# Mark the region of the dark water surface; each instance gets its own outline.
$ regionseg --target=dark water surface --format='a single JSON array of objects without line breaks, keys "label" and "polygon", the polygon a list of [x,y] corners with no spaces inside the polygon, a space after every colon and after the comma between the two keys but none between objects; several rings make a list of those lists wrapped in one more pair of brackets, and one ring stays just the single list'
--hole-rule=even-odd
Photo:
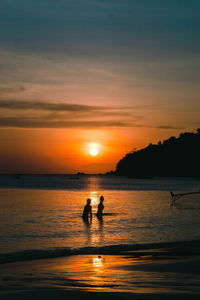
[{"label": "dark water surface", "polygon": [[[199,189],[200,181],[193,179],[153,179],[149,180],[94,176],[83,176],[79,178],[75,175],[26,175],[19,176],[1,175],[0,204],[0,261],[12,259],[20,260],[25,257],[36,258],[42,255],[49,257],[62,255],[83,251],[90,253],[91,249],[108,246],[112,246],[109,250],[111,254],[119,247],[131,247],[135,245],[162,243],[168,243],[176,241],[200,240],[200,195],[189,196],[178,201],[175,207],[170,207],[171,201],[169,191],[195,191]],[[102,194],[105,199],[105,215],[102,222],[97,219],[95,214],[90,225],[84,223],[81,216],[85,201],[89,196],[92,200],[93,213],[97,211],[98,200]]]}]

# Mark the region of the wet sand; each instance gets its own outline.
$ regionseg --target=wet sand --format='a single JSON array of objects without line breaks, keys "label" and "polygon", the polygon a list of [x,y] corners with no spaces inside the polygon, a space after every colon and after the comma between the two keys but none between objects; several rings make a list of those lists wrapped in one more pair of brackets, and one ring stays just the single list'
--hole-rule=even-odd
[{"label": "wet sand", "polygon": [[87,299],[99,299],[105,297],[111,299],[162,299],[199,299],[200,297],[200,255],[192,256],[170,257],[165,252],[152,254],[147,252],[136,257],[132,252],[125,255],[76,255],[63,258],[47,259],[23,262],[4,264],[0,265],[0,295],[1,299],[57,299]]}]

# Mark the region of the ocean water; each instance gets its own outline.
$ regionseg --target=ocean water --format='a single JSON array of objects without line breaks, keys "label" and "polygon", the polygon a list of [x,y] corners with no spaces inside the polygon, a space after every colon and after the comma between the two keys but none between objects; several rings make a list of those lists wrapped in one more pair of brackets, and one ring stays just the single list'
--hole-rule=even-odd
[{"label": "ocean water", "polygon": [[[185,197],[178,200],[175,206],[171,207],[171,199],[169,191],[198,191],[200,187],[200,181],[196,179],[171,178],[159,179],[131,179],[115,177],[63,175],[24,175],[18,176],[0,175],[0,262],[15,261],[45,257],[56,257],[79,253],[91,253],[99,251],[106,251],[110,253],[132,249],[137,246],[138,248],[151,245],[154,247],[159,244],[185,241],[200,240],[200,194]],[[87,197],[92,198],[92,207],[94,215],[90,224],[85,224],[81,216]],[[105,197],[103,221],[99,221],[95,215],[100,195]]]}]

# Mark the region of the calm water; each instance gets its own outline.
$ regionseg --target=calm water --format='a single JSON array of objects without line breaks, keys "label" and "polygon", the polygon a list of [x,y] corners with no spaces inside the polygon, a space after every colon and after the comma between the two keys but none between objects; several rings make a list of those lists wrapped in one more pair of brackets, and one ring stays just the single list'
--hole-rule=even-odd
[{"label": "calm water", "polygon": [[[200,239],[200,195],[191,196],[179,201],[174,209],[170,205],[171,201],[169,190],[199,191],[200,182],[192,179],[167,179],[139,180],[120,178],[83,177],[82,179],[60,176],[51,177],[25,176],[21,179],[7,176],[1,176],[0,203],[0,248],[1,254],[28,251],[61,249],[88,247],[99,247],[111,245],[138,244]],[[100,195],[104,196],[105,215],[102,223],[94,216],[92,222],[89,226],[83,223],[81,216],[85,201],[89,196],[92,200],[93,213],[96,212]]]}]

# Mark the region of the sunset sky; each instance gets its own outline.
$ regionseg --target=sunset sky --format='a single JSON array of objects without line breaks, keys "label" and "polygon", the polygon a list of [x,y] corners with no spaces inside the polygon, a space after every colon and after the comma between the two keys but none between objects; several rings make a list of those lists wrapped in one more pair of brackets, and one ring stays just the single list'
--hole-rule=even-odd
[{"label": "sunset sky", "polygon": [[[181,132],[194,131],[200,127],[200,11],[200,0],[44,0],[0,0],[0,173],[75,173],[79,171],[89,173],[104,172],[115,169],[117,161],[134,148],[139,149],[146,146],[151,142],[156,143],[173,135],[178,136]],[[90,150],[95,145],[98,153]]]}]

